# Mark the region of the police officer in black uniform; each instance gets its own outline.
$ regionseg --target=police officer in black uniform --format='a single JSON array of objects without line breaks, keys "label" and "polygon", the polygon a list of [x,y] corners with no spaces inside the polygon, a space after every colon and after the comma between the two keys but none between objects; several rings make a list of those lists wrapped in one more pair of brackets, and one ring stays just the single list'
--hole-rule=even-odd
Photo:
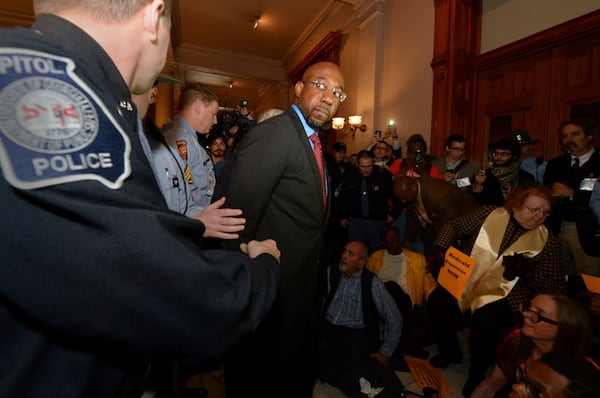
[{"label": "police officer in black uniform", "polygon": [[204,361],[217,357],[248,331],[253,330],[274,299],[280,273],[279,252],[274,241],[251,242],[241,249],[249,255],[220,251],[201,251],[198,244],[205,230],[202,223],[168,210],[139,140],[136,110],[129,93],[146,93],[164,65],[169,41],[171,0],[115,1],[108,3],[84,0],[69,2],[34,0],[37,19],[31,30],[19,28],[0,30],[0,165],[3,176],[0,180],[0,216],[4,223],[0,233],[3,255],[0,271],[0,397],[138,397],[148,361],[157,358]]}]

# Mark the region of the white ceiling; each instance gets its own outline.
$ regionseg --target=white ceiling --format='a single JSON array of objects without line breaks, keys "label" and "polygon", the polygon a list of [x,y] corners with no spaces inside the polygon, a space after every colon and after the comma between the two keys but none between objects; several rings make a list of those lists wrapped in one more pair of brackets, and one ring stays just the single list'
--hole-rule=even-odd
[{"label": "white ceiling", "polygon": [[[178,0],[178,10],[174,13],[173,48],[175,58],[179,63],[179,77],[186,82],[194,81],[208,85],[220,96],[222,106],[234,107],[243,98],[249,99],[251,110],[256,97],[256,93],[267,85],[278,85],[283,78],[283,62],[299,39],[310,26],[323,9],[328,7],[331,1],[315,0],[290,1],[286,0]],[[258,29],[253,29],[255,18],[259,18]],[[233,88],[228,87],[233,80]]]}]

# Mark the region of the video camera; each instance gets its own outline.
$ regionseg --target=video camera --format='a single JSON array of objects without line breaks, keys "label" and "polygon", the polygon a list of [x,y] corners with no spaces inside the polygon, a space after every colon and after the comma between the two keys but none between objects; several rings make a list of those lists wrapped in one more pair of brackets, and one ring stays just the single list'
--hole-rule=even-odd
[{"label": "video camera", "polygon": [[[240,136],[244,134],[257,123],[246,116],[248,115],[242,115],[239,110],[225,110],[221,116],[220,123],[222,133],[226,137],[230,137],[230,129],[235,126],[238,126],[238,130],[237,135]],[[242,99],[239,105],[240,109],[247,107],[249,103],[247,99]]]}]

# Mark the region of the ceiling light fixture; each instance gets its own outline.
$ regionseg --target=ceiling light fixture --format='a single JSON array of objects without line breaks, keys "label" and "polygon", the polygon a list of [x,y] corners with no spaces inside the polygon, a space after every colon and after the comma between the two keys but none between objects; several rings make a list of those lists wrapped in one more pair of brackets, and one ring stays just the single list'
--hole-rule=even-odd
[{"label": "ceiling light fixture", "polygon": [[233,82],[234,84],[233,79],[231,79],[229,83],[229,87],[230,89],[233,88]]},{"label": "ceiling light fixture", "polygon": [[255,31],[258,27],[260,22],[260,18],[259,17],[255,17],[257,18],[254,18],[253,23],[253,28]]}]

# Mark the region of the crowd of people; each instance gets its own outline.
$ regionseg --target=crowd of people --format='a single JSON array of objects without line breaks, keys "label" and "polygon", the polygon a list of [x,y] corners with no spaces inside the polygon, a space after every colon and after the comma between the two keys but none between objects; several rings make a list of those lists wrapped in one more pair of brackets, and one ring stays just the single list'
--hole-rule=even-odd
[{"label": "crowd of people", "polygon": [[[381,140],[349,157],[344,142],[325,149],[318,136],[346,98],[343,72],[332,62],[310,64],[294,87],[294,102],[287,110],[269,110],[255,123],[245,104],[239,107],[239,124],[218,126],[219,97],[207,87],[193,82],[182,88],[176,115],[160,128],[144,115],[156,96],[157,77],[165,64],[170,34],[172,0],[70,1],[33,0],[37,20],[31,29],[4,29],[0,38],[3,62],[0,95],[9,97],[0,127],[1,215],[7,226],[1,231],[5,254],[0,279],[0,397],[139,397],[147,390],[159,397],[182,396],[186,373],[224,363],[227,397],[311,397],[315,380],[332,383],[349,396],[400,397],[403,388],[394,372],[394,359],[406,354],[428,359],[433,367],[446,367],[464,360],[456,332],[468,326],[471,364],[463,393],[466,397],[521,396],[598,396],[593,338],[598,336],[600,295],[586,289],[582,275],[600,276],[598,241],[600,156],[593,147],[595,131],[586,121],[566,120],[559,128],[565,154],[546,163],[534,159],[535,174],[523,170],[532,166],[525,148],[535,142],[523,128],[492,144],[491,163],[487,169],[464,159],[467,142],[462,135],[449,134],[443,159],[429,155],[425,138],[418,133],[407,138],[405,158],[397,144]],[[477,266],[461,298],[453,296],[436,280],[450,246],[476,259]],[[424,347],[435,342],[439,354],[430,358]]]},{"label": "crowd of people", "polygon": [[[372,236],[379,230],[386,251],[371,243],[372,239],[362,238],[377,265],[369,268],[381,278],[407,321],[412,322],[410,298],[418,288],[420,304],[426,309],[429,337],[436,345],[438,354],[428,359],[433,367],[443,368],[462,362],[464,357],[457,332],[467,327],[470,364],[468,377],[462,391],[464,396],[491,397],[509,395],[515,365],[506,365],[498,353],[507,353],[507,336],[529,336],[531,328],[554,338],[542,336],[544,350],[533,350],[532,343],[518,345],[511,354],[520,357],[520,364],[525,364],[548,352],[559,352],[568,356],[592,355],[597,361],[597,345],[591,345],[588,315],[596,322],[594,333],[598,336],[598,311],[590,304],[600,296],[588,290],[582,280],[582,274],[600,277],[600,259],[594,245],[599,233],[594,211],[600,198],[599,167],[594,163],[597,156],[593,143],[596,133],[586,120],[567,120],[558,129],[566,154],[546,162],[535,159],[534,176],[524,169],[532,166],[522,155],[538,140],[530,138],[526,130],[518,129],[490,145],[490,165],[487,169],[465,159],[466,138],[454,133],[445,141],[446,157],[436,159],[427,154],[423,136],[415,135],[408,138],[406,159],[382,159],[380,145],[374,145],[371,154],[359,151],[357,165],[343,164],[342,155],[336,150],[329,168],[338,181],[330,225],[347,227],[347,233],[342,239],[343,229],[331,228],[330,250],[337,253],[336,244],[362,239],[350,229],[350,224],[374,218],[380,220],[378,225],[370,222]],[[461,297],[455,297],[436,281],[449,247],[454,247],[473,258],[477,265]],[[575,335],[567,338],[581,345],[562,350],[554,340],[571,321],[576,322]],[[432,289],[423,288],[423,278],[410,280],[417,260],[407,255],[422,255],[427,280],[433,280]],[[557,295],[555,306],[571,308],[550,318],[545,315],[558,312],[537,304],[542,294]],[[426,340],[410,341],[411,347],[399,344],[398,351],[419,356]],[[363,166],[369,166],[369,173],[392,178],[361,187],[360,182],[366,180]],[[395,228],[401,250],[389,250],[389,228]],[[379,214],[362,212],[365,202],[379,210]],[[577,314],[576,319],[552,320],[567,313]],[[347,218],[344,208],[354,206],[355,211]],[[393,258],[404,250],[408,260]],[[402,332],[408,339],[411,329],[405,327]]]}]

